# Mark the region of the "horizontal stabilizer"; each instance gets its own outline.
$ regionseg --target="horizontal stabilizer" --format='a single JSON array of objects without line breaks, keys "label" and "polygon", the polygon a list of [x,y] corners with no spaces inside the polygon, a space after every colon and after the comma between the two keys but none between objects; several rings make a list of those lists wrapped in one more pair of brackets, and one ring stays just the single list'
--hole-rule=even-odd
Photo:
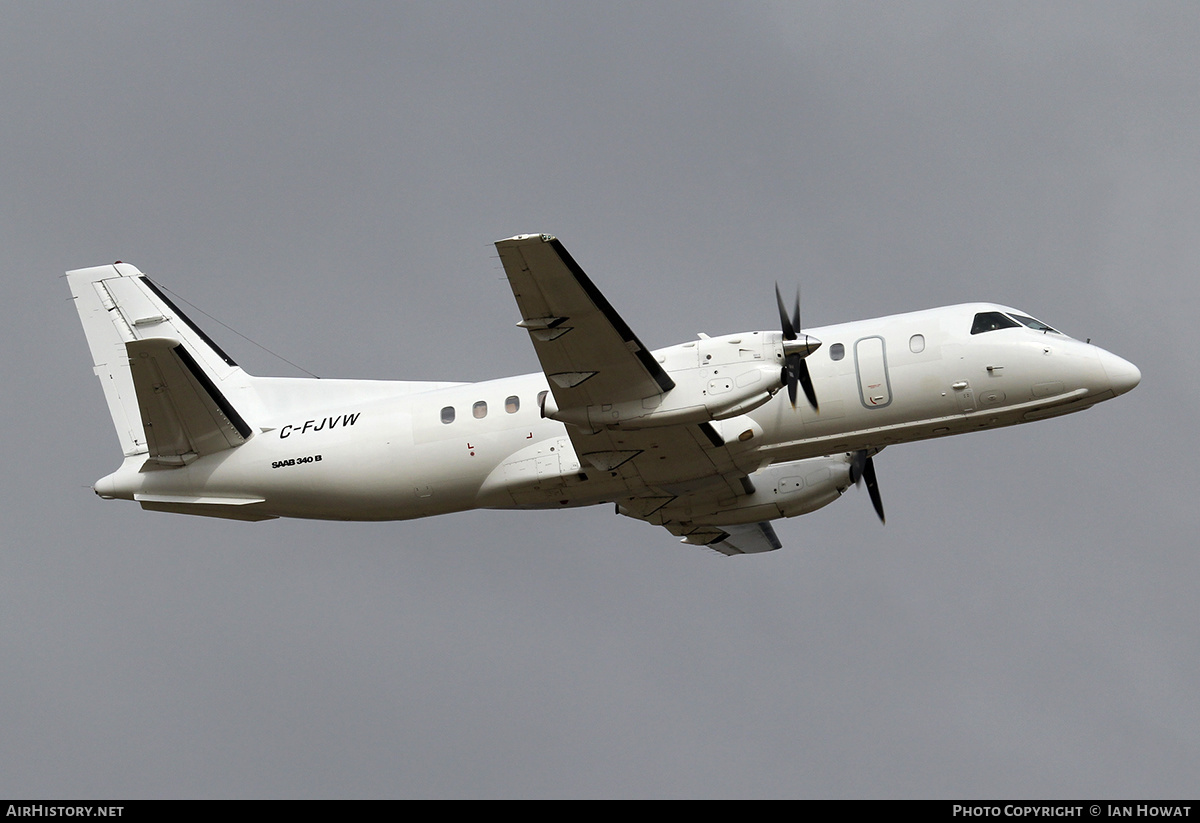
[{"label": "horizontal stabilizer", "polygon": [[165,466],[183,465],[197,457],[232,448],[246,441],[252,430],[179,341],[169,338],[147,338],[126,342],[133,383],[151,460]]},{"label": "horizontal stabilizer", "polygon": [[276,519],[276,515],[266,514],[259,511],[255,505],[265,502],[263,498],[223,498],[204,496],[135,494],[134,498],[145,510],[213,517],[246,521],[259,521]]}]

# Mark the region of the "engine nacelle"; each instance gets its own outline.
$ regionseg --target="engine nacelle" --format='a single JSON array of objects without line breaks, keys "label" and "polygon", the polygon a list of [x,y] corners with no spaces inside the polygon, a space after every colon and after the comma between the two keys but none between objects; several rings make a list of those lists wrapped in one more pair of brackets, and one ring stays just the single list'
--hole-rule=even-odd
[{"label": "engine nacelle", "polygon": [[677,498],[654,513],[652,522],[674,521],[717,526],[745,524],[802,515],[823,507],[837,499],[850,485],[850,455],[814,458],[772,465],[748,475],[751,493],[734,497],[729,495],[692,495]]},{"label": "engine nacelle", "polygon": [[699,340],[667,348],[653,353],[676,384],[670,391],[628,401],[566,410],[559,408],[552,394],[546,396],[542,409],[543,417],[594,431],[605,428],[634,429],[690,424],[726,419],[747,413],[766,403],[781,387],[782,341],[778,333],[752,332],[715,338],[703,337]]}]

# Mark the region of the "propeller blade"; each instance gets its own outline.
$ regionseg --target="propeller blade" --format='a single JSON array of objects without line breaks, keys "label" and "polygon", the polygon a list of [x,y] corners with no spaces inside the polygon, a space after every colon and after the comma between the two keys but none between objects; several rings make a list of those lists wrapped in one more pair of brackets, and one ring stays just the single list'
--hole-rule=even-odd
[{"label": "propeller blade", "polygon": [[886,521],[873,463],[873,459],[868,457],[865,462],[863,475],[872,504],[882,524],[887,522]]},{"label": "propeller blade", "polygon": [[872,457],[869,457],[866,450],[860,450],[853,453],[850,465],[850,480],[856,485],[860,485],[861,481],[865,480],[869,496],[874,509],[883,524],[887,522],[885,516]]},{"label": "propeller blade", "polygon": [[792,358],[788,357],[782,369],[781,380],[787,388],[790,401],[793,408],[795,407],[797,394],[797,375],[793,368]]},{"label": "propeller blade", "polygon": [[860,485],[867,457],[866,450],[860,450],[853,453],[850,465],[850,479],[856,486]]},{"label": "propeller blade", "polygon": [[800,298],[799,287],[797,289],[791,322],[795,334],[793,338],[801,331],[800,310]]},{"label": "propeller blade", "polygon": [[796,311],[797,323],[793,324],[788,316],[779,288],[778,283],[776,283],[776,294],[781,326],[785,340],[794,340],[797,336],[796,330],[798,326],[798,295],[797,298]]},{"label": "propeller blade", "polygon": [[[819,408],[817,400],[807,364],[806,359],[799,359],[798,368],[798,381],[803,390],[808,401],[814,410],[819,412]],[[792,405],[795,406],[794,389],[792,395]]]},{"label": "propeller blade", "polygon": [[808,367],[803,357],[821,345],[820,341],[805,336],[804,345],[795,347],[799,352],[787,353],[787,342],[795,341],[799,338],[800,320],[800,298],[798,289],[790,318],[784,302],[777,282],[775,289],[782,333],[784,341],[785,362],[781,374],[781,383],[786,385],[791,405],[795,409],[798,393],[798,386],[803,388],[806,398],[814,410],[820,411]]}]

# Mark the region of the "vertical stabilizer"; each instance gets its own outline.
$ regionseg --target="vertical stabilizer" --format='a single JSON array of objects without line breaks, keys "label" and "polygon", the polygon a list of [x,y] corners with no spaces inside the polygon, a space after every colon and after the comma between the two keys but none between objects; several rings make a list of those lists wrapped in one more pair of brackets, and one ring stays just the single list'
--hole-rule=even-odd
[{"label": "vertical stabilizer", "polygon": [[[234,409],[238,394],[249,389],[249,377],[133,265],[120,263],[71,271],[67,275],[93,359],[123,451],[126,456],[144,454],[167,466],[187,463],[191,457],[234,446],[250,436],[251,430]],[[131,355],[147,359],[149,368],[136,373],[130,366]],[[153,429],[154,437],[147,438],[147,428]]]}]

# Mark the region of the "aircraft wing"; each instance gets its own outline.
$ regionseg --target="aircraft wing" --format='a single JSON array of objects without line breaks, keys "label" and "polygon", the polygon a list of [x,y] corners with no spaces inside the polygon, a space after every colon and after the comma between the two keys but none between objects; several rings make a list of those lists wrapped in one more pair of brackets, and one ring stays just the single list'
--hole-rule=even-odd
[{"label": "aircraft wing", "polygon": [[[719,533],[713,541],[705,544],[710,548],[727,556],[742,554],[761,553],[781,549],[782,545],[772,526],[768,521],[753,524],[710,527]],[[699,541],[692,539],[700,536],[695,532],[684,541],[691,543]]]},{"label": "aircraft wing", "polygon": [[523,319],[518,325],[527,329],[559,410],[584,409],[591,405],[636,400],[665,393],[674,387],[674,382],[558,240],[551,235],[521,235],[495,243]]},{"label": "aircraft wing", "polygon": [[[522,235],[495,243],[523,318],[519,325],[527,329],[560,412],[612,404],[659,395],[674,388],[675,383],[556,238],[549,235]],[[593,469],[626,476],[627,487],[647,494],[650,487],[675,486],[695,479],[728,476],[736,486],[737,471],[716,428],[707,422],[636,430],[566,426],[580,460]]]},{"label": "aircraft wing", "polygon": [[[653,523],[657,522],[673,534],[681,538],[681,542],[706,547],[727,556],[775,551],[783,547],[770,521],[755,523],[723,526],[688,524],[675,521],[665,521],[653,514],[643,517],[626,512],[631,516]],[[646,501],[626,501],[633,504]]]},{"label": "aircraft wing", "polygon": [[[522,235],[495,243],[523,318],[519,326],[527,328],[560,413],[636,400],[667,393],[676,384],[555,237],[547,235]],[[731,499],[746,492],[747,467],[738,465],[726,445],[719,426],[705,422],[627,429],[566,425],[568,434],[584,471],[600,471],[620,480],[628,496],[621,499],[621,512],[667,528],[686,542],[705,545],[727,555],[775,550],[781,546],[768,522],[746,526],[702,527],[665,520],[657,511],[672,500],[695,493],[718,493]]]}]

